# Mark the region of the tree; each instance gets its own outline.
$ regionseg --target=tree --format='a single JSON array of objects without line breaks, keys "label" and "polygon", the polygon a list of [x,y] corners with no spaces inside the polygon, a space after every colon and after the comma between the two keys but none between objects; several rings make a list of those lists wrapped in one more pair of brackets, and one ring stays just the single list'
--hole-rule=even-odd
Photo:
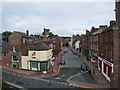
[{"label": "tree", "polygon": [[53,37],[54,35],[51,31],[48,36],[49,37]]},{"label": "tree", "polygon": [[6,31],[2,33],[2,40],[9,42],[8,41],[9,36],[13,33],[9,31]]}]

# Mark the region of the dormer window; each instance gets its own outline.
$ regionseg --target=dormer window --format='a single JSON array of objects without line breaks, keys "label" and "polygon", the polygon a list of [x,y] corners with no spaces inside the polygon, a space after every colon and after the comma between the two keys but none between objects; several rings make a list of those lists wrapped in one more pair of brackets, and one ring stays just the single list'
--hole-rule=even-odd
[{"label": "dormer window", "polygon": [[14,46],[13,48],[13,52],[16,52],[16,48]]}]

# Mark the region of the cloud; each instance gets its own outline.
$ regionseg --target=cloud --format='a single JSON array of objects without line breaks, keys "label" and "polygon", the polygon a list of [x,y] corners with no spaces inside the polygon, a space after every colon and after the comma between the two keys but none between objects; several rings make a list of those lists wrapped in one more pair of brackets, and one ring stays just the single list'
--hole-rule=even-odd
[{"label": "cloud", "polygon": [[3,3],[3,30],[10,30],[12,31],[17,30],[25,32],[26,29],[30,30],[30,32],[34,34],[37,33],[41,33],[43,30],[43,28],[49,28],[51,29],[53,33],[60,35],[67,35],[80,34],[84,33],[86,29],[90,29],[93,26],[97,26],[97,28],[99,24],[106,24],[112,19],[114,19],[114,3],[110,2],[105,3],[89,2],[90,3],[82,2],[78,2],[80,3],[74,2],[75,3],[63,2],[59,3],[55,2],[51,2],[47,3],[43,2],[36,3],[35,1],[34,3],[28,2],[23,2],[19,3],[15,2],[10,2],[12,3]]},{"label": "cloud", "polygon": [[[114,0],[3,0],[3,2],[114,2]],[[115,0],[118,1],[120,0]]]}]

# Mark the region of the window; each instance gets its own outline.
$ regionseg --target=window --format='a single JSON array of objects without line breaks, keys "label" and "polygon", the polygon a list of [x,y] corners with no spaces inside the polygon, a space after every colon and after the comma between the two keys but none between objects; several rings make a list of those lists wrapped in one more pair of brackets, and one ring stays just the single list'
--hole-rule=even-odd
[{"label": "window", "polygon": [[12,58],[13,61],[17,61],[17,57],[13,55]]},{"label": "window", "polygon": [[92,49],[92,44],[90,45],[91,47],[90,48]]},{"label": "window", "polygon": [[23,38],[23,43],[25,43],[25,38]]},{"label": "window", "polygon": [[4,56],[6,56],[6,53],[4,53]]},{"label": "window", "polygon": [[14,46],[13,48],[13,52],[16,52],[16,48]]}]

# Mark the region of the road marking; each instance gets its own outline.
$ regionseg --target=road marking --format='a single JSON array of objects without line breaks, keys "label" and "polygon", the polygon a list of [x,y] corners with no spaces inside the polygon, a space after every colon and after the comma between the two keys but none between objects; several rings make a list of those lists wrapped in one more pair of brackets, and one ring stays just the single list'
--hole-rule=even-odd
[{"label": "road marking", "polygon": [[70,86],[79,87],[79,86],[74,84],[63,82],[59,82],[50,80],[38,78],[34,78],[34,79],[39,80],[46,81],[44,82],[49,82],[53,83],[53,82],[64,85]]},{"label": "road marking", "polygon": [[25,88],[18,85],[8,82],[3,80],[3,82],[5,82],[7,84],[20,89],[24,89]]},{"label": "road marking", "polygon": [[54,78],[57,79],[61,79],[59,78]]},{"label": "road marking", "polygon": [[78,73],[70,77],[66,80],[69,84],[70,85],[77,87],[81,87],[78,85],[69,83],[70,79],[72,79],[72,78],[81,74],[87,73],[89,71],[85,71],[85,72]]}]

